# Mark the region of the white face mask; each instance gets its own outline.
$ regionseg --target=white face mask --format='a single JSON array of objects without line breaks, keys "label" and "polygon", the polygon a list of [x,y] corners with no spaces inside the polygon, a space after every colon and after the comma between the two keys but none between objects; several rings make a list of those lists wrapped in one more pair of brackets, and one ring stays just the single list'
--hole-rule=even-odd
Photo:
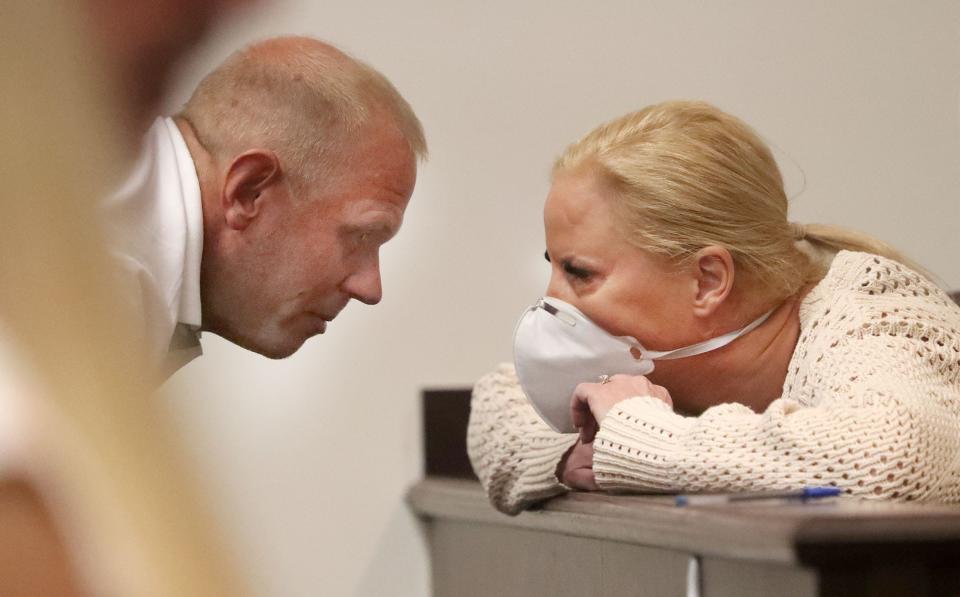
[{"label": "white face mask", "polygon": [[[516,327],[514,341],[514,361],[520,385],[536,411],[556,432],[567,433],[575,431],[570,414],[570,400],[577,385],[584,382],[596,382],[601,375],[627,374],[632,375],[649,375],[655,368],[654,361],[674,359],[697,355],[721,348],[762,324],[773,311],[768,312],[743,328],[690,346],[668,351],[653,351],[645,349],[636,339],[626,336],[613,336],[594,323],[572,305],[553,297],[544,297],[525,311]],[[632,352],[641,354],[638,359]]]}]

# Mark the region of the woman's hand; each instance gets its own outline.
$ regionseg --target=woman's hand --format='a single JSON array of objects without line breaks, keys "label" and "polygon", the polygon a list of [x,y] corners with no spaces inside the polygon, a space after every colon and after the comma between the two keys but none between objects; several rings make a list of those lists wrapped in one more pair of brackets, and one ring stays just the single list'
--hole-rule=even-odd
[{"label": "woman's hand", "polygon": [[573,489],[579,490],[590,491],[598,489],[592,468],[593,458],[593,447],[592,443],[583,444],[579,439],[572,448],[567,451],[557,468],[557,478],[565,485]]},{"label": "woman's hand", "polygon": [[571,401],[572,416],[574,424],[580,431],[580,436],[577,442],[563,457],[557,468],[557,477],[564,484],[573,489],[590,491],[599,489],[593,471],[593,441],[602,421],[613,406],[620,401],[637,396],[652,396],[661,400],[672,407],[672,400],[667,389],[652,383],[644,376],[615,375],[610,377],[606,383],[583,383],[577,386]]},{"label": "woman's hand", "polygon": [[[581,383],[576,387],[571,402],[572,419],[575,427],[579,429],[580,435],[579,443],[586,445],[591,444],[603,420],[614,405],[619,402],[637,396],[651,396],[659,399],[672,407],[672,400],[668,391],[664,388],[650,382],[645,376],[613,375],[604,383]],[[591,464],[592,462],[592,444],[591,446]]]}]

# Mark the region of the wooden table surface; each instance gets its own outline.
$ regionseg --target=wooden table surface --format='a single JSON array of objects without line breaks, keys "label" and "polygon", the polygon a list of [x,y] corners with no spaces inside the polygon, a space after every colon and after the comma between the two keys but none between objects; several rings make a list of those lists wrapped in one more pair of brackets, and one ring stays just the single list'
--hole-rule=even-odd
[{"label": "wooden table surface", "polygon": [[453,519],[503,525],[675,549],[690,552],[771,562],[799,563],[807,545],[843,545],[877,543],[946,543],[960,549],[960,507],[911,503],[874,502],[845,498],[834,498],[806,503],[786,502],[737,502],[728,504],[676,507],[672,496],[646,496],[575,492],[546,502],[541,508],[511,518],[492,509],[479,483],[453,479],[425,479],[412,488],[408,499],[415,512],[424,517]]}]

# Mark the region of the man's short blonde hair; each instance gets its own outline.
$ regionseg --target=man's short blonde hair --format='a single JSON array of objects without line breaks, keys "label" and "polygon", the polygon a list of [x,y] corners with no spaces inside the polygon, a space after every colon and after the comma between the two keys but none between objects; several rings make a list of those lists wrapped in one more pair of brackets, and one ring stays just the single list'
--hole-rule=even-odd
[{"label": "man's short blonde hair", "polygon": [[203,79],[179,115],[190,123],[203,147],[217,159],[227,159],[249,148],[262,147],[276,152],[293,182],[311,185],[335,164],[353,140],[376,119],[379,124],[385,116],[393,122],[416,156],[423,160],[428,152],[422,125],[407,102],[384,76],[368,65],[321,41],[306,37],[278,37],[258,43],[235,53]]}]

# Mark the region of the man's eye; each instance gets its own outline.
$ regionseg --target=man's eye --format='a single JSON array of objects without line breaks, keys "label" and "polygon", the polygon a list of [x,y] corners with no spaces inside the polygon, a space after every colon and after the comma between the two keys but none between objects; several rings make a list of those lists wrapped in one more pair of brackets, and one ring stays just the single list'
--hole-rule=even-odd
[{"label": "man's eye", "polygon": [[548,263],[552,263],[552,261],[549,255],[548,251],[544,251],[544,255],[543,253],[544,258]]},{"label": "man's eye", "polygon": [[357,230],[352,233],[351,236],[353,244],[358,247],[369,243],[371,235],[372,234],[368,231]]},{"label": "man's eye", "polygon": [[589,270],[583,269],[575,266],[569,262],[563,262],[563,268],[564,272],[574,278],[584,281],[590,278],[592,274]]}]

